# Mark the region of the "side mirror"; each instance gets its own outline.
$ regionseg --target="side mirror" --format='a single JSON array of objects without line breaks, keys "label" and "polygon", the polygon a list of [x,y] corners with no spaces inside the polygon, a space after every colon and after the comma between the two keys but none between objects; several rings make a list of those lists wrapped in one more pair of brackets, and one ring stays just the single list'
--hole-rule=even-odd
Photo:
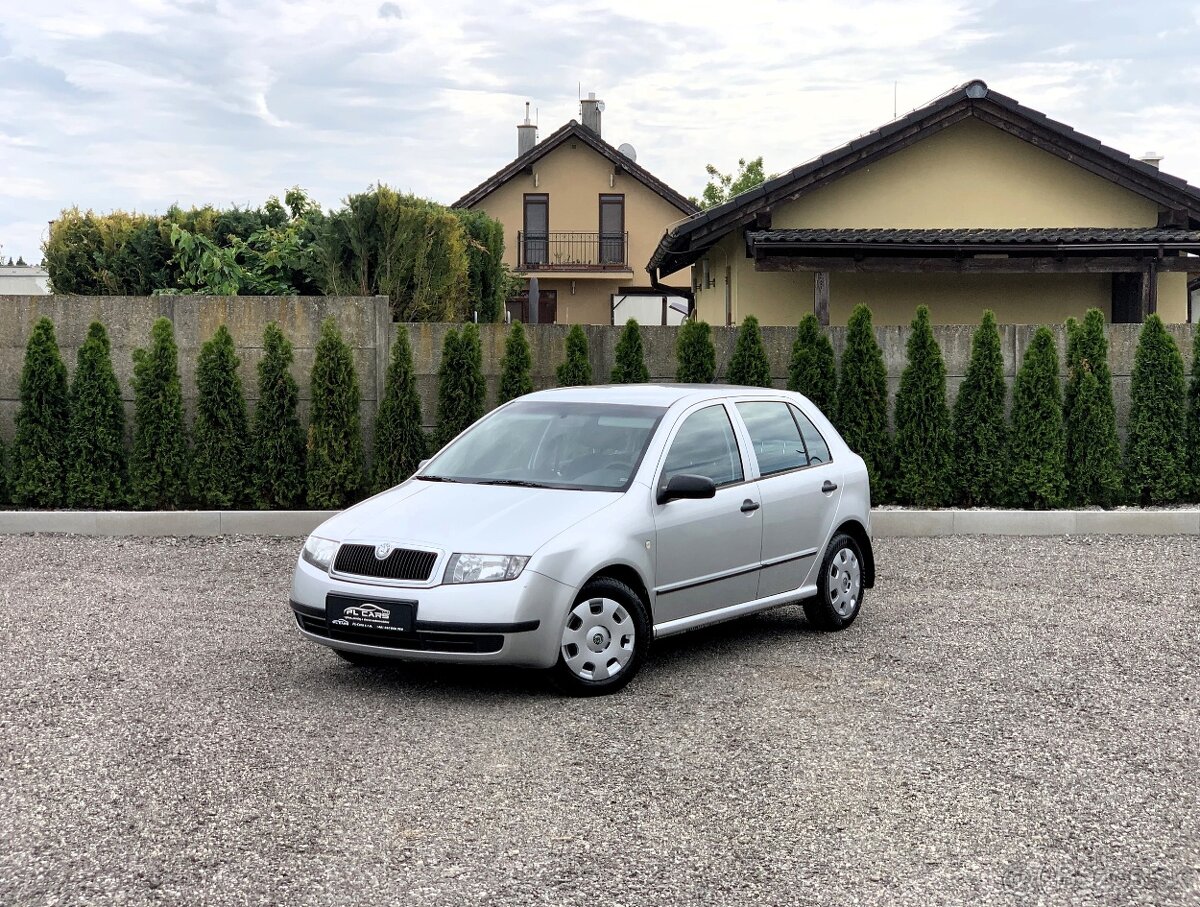
[{"label": "side mirror", "polygon": [[423,469],[431,462],[431,458],[427,458],[419,461],[417,469],[418,472]]},{"label": "side mirror", "polygon": [[678,474],[671,477],[665,486],[660,488],[657,498],[657,504],[665,504],[677,499],[705,499],[714,498],[716,491],[716,485],[710,478],[698,475]]}]

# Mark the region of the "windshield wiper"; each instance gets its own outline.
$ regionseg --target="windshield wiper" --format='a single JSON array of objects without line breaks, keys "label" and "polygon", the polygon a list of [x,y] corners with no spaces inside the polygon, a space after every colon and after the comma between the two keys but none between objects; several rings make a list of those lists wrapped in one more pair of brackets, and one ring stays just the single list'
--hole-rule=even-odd
[{"label": "windshield wiper", "polygon": [[531,481],[514,479],[495,479],[491,480],[480,480],[475,484],[486,485],[491,485],[508,486],[532,488],[545,488],[550,487],[545,484]]},{"label": "windshield wiper", "polygon": [[423,481],[436,482],[460,483],[460,480],[446,476],[436,475],[417,475],[412,478]]}]

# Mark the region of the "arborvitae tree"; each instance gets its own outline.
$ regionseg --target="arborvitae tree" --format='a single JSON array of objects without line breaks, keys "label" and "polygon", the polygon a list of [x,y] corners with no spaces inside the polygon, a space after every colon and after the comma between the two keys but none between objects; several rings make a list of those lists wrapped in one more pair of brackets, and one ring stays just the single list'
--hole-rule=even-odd
[{"label": "arborvitae tree", "polygon": [[1103,313],[1092,308],[1081,325],[1070,318],[1067,327],[1068,379],[1064,396],[1064,414],[1066,445],[1066,474],[1070,502],[1077,505],[1096,504],[1107,507],[1117,502],[1122,486],[1121,457],[1112,392],[1111,374],[1107,361],[1107,340]]},{"label": "arborvitae tree", "polygon": [[487,390],[483,369],[482,343],[478,327],[475,323],[466,323],[460,332],[460,351],[464,360],[463,389],[464,393],[463,428],[468,427],[483,416],[487,408],[486,402]]},{"label": "arborvitae tree", "polygon": [[498,405],[534,391],[531,373],[532,362],[529,344],[522,324],[517,321],[512,323],[506,336],[504,352],[501,363],[501,373],[498,396]]},{"label": "arborvitae tree", "polygon": [[1200,500],[1200,334],[1193,333],[1193,356],[1187,416],[1188,422],[1186,461],[1190,466],[1191,496],[1192,500]]},{"label": "arborvitae tree", "polygon": [[12,496],[16,504],[37,507],[59,507],[66,502],[66,459],[65,430],[69,417],[67,371],[59,352],[53,322],[43,316],[35,325],[27,345],[20,387],[20,404],[17,414],[12,469]]},{"label": "arborvitae tree", "polygon": [[994,313],[986,309],[981,323],[973,335],[971,359],[954,405],[952,417],[952,469],[955,501],[963,506],[998,505],[1005,501],[1008,467],[1006,456],[1007,430],[1005,404],[1007,390],[1004,374],[1000,338]]},{"label": "arborvitae tree", "polygon": [[566,358],[558,367],[556,373],[559,387],[591,385],[592,377],[587,336],[581,325],[573,325],[566,338]]},{"label": "arborvitae tree", "polygon": [[322,325],[311,374],[311,412],[307,448],[307,482],[309,506],[318,509],[338,509],[346,507],[357,499],[364,477],[364,459],[360,420],[360,390],[351,352],[332,318],[327,318]]},{"label": "arborvitae tree", "polygon": [[789,364],[788,389],[805,395],[826,415],[834,413],[836,405],[837,375],[834,351],[829,338],[823,330],[815,314],[807,313],[800,321]]},{"label": "arborvitae tree", "polygon": [[459,331],[452,329],[448,331],[444,341],[442,360],[439,370],[438,430],[437,440],[439,445],[445,445],[484,414],[486,387],[482,373],[482,352],[477,326],[468,323]]},{"label": "arborvitae tree", "polygon": [[928,308],[923,305],[918,307],[907,344],[907,364],[901,376],[895,411],[897,464],[896,493],[902,502],[919,506],[939,506],[946,503],[951,485],[951,453],[952,439],[949,412],[946,401],[946,370],[940,348],[933,335]]},{"label": "arborvitae tree", "polygon": [[8,504],[10,499],[9,484],[9,471],[7,449],[2,439],[0,439],[0,505]]},{"label": "arborvitae tree", "polygon": [[1038,327],[1015,379],[1008,460],[1011,504],[1021,508],[1045,509],[1062,506],[1066,498],[1065,451],[1065,433],[1062,418],[1062,395],[1059,376],[1059,363],[1053,335],[1047,327]]},{"label": "arborvitae tree", "polygon": [[628,319],[615,347],[615,360],[610,379],[612,384],[644,383],[649,381],[650,377],[644,358],[643,344],[638,324],[634,318]]},{"label": "arborvitae tree", "polygon": [[128,495],[128,466],[125,445],[125,412],[111,358],[110,343],[103,325],[94,321],[89,327],[87,338],[77,352],[77,366],[71,382],[69,396],[70,419],[67,437],[67,501],[71,507],[111,509],[124,505]]},{"label": "arborvitae tree", "polygon": [[887,500],[892,477],[893,451],[888,425],[888,401],[887,378],[882,352],[875,338],[870,309],[859,303],[849,318],[838,386],[836,425],[844,440],[866,463],[870,477],[872,502]]},{"label": "arborvitae tree", "polygon": [[1135,502],[1143,504],[1167,504],[1179,501],[1188,489],[1189,468],[1186,461],[1187,395],[1182,357],[1174,340],[1167,332],[1160,317],[1156,314],[1148,317],[1139,337],[1132,375],[1131,398],[1125,461],[1127,487]]},{"label": "arborvitae tree", "polygon": [[422,426],[421,400],[418,393],[408,332],[402,324],[397,329],[383,395],[375,422],[374,448],[373,487],[377,492],[400,483],[413,474],[428,452],[428,441]]},{"label": "arborvitae tree", "polygon": [[254,460],[252,472],[252,494],[255,505],[263,509],[291,509],[301,506],[305,497],[305,436],[297,413],[298,386],[290,371],[293,360],[293,348],[276,322],[269,322],[263,332],[263,355],[258,364],[258,398],[252,425],[252,445]]},{"label": "arborvitae tree", "polygon": [[198,359],[196,376],[197,398],[192,435],[192,453],[189,483],[191,498],[197,505],[207,508],[226,509],[243,505],[251,483],[249,472],[249,434],[245,400],[237,369],[240,361],[236,354],[234,342],[226,326],[222,323],[211,338],[202,345]]},{"label": "arborvitae tree", "polygon": [[168,509],[181,506],[184,502],[187,485],[187,443],[177,350],[171,320],[159,317],[152,327],[150,348],[134,350],[134,431],[132,456],[130,462],[131,498],[134,506],[144,509]]},{"label": "arborvitae tree", "polygon": [[771,387],[771,372],[770,363],[762,344],[757,318],[751,315],[746,317],[738,331],[734,352],[729,365],[728,384],[761,387]]},{"label": "arborvitae tree", "polygon": [[716,370],[715,347],[712,338],[711,328],[706,322],[689,319],[680,326],[677,334],[676,353],[677,365],[676,380],[681,383],[710,383],[715,380]]}]

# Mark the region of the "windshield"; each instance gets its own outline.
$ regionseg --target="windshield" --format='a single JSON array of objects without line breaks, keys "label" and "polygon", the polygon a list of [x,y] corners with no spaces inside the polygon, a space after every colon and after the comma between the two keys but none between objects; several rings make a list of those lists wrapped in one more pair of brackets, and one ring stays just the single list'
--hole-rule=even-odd
[{"label": "windshield", "polygon": [[617,404],[540,401],[516,402],[476,424],[439,454],[415,479],[427,481],[443,481],[621,492],[628,487],[665,408]]}]

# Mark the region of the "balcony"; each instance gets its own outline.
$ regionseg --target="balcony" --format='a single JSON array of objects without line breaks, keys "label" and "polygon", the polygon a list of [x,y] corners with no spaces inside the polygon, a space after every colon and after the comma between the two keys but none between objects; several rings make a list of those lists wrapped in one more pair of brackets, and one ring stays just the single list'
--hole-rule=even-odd
[{"label": "balcony", "polygon": [[518,271],[578,272],[601,271],[628,271],[628,233],[553,232],[538,234],[518,232]]}]

